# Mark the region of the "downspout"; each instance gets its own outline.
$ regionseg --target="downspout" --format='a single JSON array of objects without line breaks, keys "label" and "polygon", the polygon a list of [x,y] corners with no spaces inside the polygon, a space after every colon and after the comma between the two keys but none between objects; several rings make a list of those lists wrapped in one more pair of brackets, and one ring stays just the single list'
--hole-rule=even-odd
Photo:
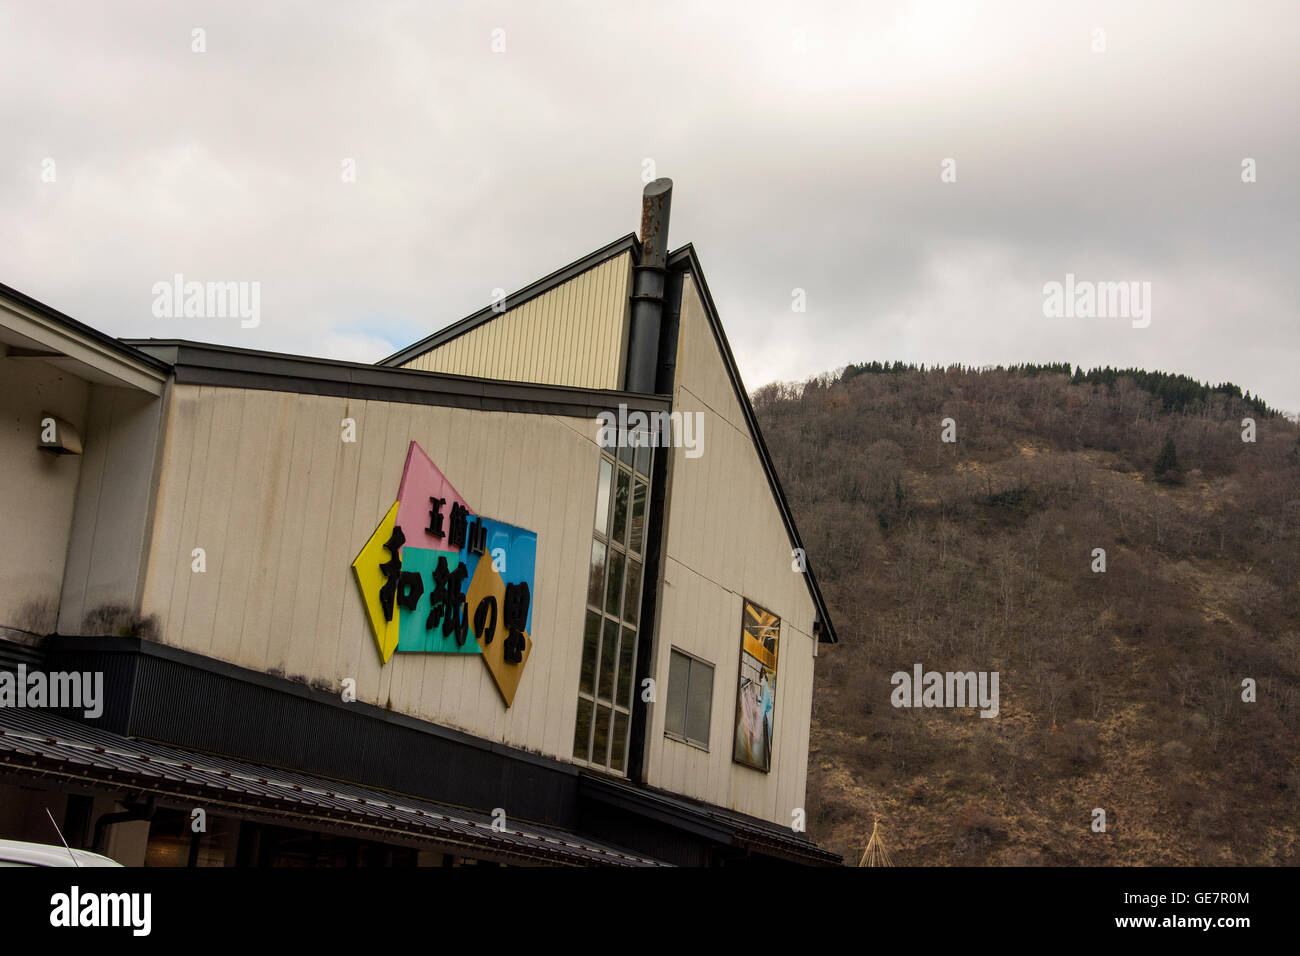
[{"label": "downspout", "polygon": [[152,820],[155,814],[155,798],[151,794],[143,804],[128,799],[121,802],[126,809],[123,811],[103,814],[96,823],[94,831],[94,851],[103,854],[107,848],[107,828],[116,824],[144,820]]},{"label": "downspout", "polygon": [[[641,229],[642,246],[640,263],[635,267],[631,325],[625,389],[629,391],[673,395],[675,370],[682,278],[679,272],[671,276],[667,273],[668,232],[672,185],[670,179],[657,179],[644,188]],[[635,783],[645,782],[649,716],[647,703],[641,700],[639,689],[654,670],[657,612],[661,600],[668,486],[671,449],[659,448],[652,459],[642,600],[639,619],[640,634],[634,666],[634,689],[627,768],[628,778]]]}]

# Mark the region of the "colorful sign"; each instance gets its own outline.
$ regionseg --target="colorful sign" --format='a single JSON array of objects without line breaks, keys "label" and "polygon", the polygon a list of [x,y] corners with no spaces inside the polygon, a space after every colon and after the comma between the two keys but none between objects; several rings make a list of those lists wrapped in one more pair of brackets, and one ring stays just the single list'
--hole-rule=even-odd
[{"label": "colorful sign", "polygon": [[352,564],[373,635],[384,664],[396,653],[480,654],[506,704],[511,705],[531,649],[532,606],[537,534],[475,513],[419,445],[411,441],[397,498]]},{"label": "colorful sign", "polygon": [[780,619],[757,605],[745,600],[743,612],[739,687],[737,703],[733,759],[737,762],[764,772],[770,771],[774,735],[774,711],[780,628]]}]

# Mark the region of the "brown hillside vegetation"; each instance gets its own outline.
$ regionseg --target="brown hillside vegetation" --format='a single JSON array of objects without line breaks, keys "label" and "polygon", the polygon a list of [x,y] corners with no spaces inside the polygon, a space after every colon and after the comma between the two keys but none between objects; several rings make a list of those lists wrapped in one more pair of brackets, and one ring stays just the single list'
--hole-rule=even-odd
[{"label": "brown hillside vegetation", "polygon": [[[1300,428],[1236,394],[1216,394],[1173,411],[1126,375],[1106,384],[1072,384],[1068,375],[954,369],[824,377],[803,387],[770,385],[754,394],[757,413],[836,623],[841,643],[821,649],[817,666],[808,790],[809,834],[856,864],[876,820],[897,865],[993,865],[1300,864]],[[974,709],[894,708],[890,676],[919,662],[926,671],[998,671],[1001,714],[985,720]],[[1152,467],[1171,434],[1180,470],[1155,477]],[[1242,442],[1242,418],[1257,420],[1257,442]],[[955,419],[957,442],[940,441],[943,418]],[[1094,548],[1106,549],[1106,573],[1092,571]],[[1106,810],[1106,832],[1092,832],[1094,807]],[[1245,677],[1257,682],[1257,702],[1242,701]]]}]

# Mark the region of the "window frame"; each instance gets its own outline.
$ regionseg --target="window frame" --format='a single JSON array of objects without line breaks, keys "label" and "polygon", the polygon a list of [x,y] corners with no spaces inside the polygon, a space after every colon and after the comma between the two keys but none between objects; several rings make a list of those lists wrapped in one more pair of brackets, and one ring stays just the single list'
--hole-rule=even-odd
[{"label": "window frame", "polygon": [[[646,533],[649,524],[651,474],[655,449],[647,444],[648,453],[644,456],[645,472],[637,468],[640,448],[633,449],[630,462],[624,460],[620,447],[600,448],[596,479],[596,505],[599,509],[601,471],[607,466],[612,468],[602,530],[600,515],[593,512],[591,533],[594,553],[598,545],[604,552],[599,605],[590,603],[593,564],[589,558],[584,582],[582,640],[577,679],[574,736],[571,760],[576,764],[596,771],[626,777],[630,751],[636,690],[635,667],[642,635],[641,608],[645,587],[646,554],[650,544]],[[609,698],[600,696],[604,651],[603,634],[611,624],[615,626],[614,659]],[[599,619],[592,662],[592,690],[583,690],[583,665],[587,654],[586,637],[588,619],[593,614]],[[645,487],[639,552],[631,549],[637,483]],[[620,475],[626,475],[628,492],[621,540],[614,537]],[[619,701],[620,665],[624,658],[624,637],[631,633],[627,700]],[[614,612],[606,610],[616,554],[621,564],[618,605]],[[608,723],[603,759],[597,760],[593,750],[598,733],[600,709],[606,707]],[[590,710],[584,757],[577,748],[578,731],[584,705]],[[613,758],[617,750],[614,731],[623,717],[622,766],[617,766]],[[630,594],[629,579],[634,561],[638,567],[635,594]]]},{"label": "window frame", "polygon": [[[686,703],[686,711],[683,721],[683,732],[679,734],[668,729],[667,722],[668,696],[665,700],[664,737],[695,748],[707,753],[711,753],[710,744],[715,690],[716,664],[675,645],[671,645],[669,655],[669,676],[671,674],[672,654],[679,654],[689,662],[686,686],[683,691]],[[709,738],[701,742],[686,735],[685,729],[690,723],[689,717],[693,676],[697,667],[706,667],[709,671],[709,713],[707,723]],[[667,688],[667,696],[672,694],[671,675]]]}]

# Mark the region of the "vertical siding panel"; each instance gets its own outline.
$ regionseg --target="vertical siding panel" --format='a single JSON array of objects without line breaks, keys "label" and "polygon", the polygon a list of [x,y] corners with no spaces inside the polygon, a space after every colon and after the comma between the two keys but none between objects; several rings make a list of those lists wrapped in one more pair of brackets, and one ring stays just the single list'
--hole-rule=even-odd
[{"label": "vertical siding panel", "polygon": [[[719,660],[715,664],[715,681],[713,701],[714,718],[712,722],[710,746],[712,755],[708,788],[709,799],[724,804],[728,797],[731,773],[737,682],[727,677],[719,678],[719,674],[729,673],[734,668],[738,670],[740,614],[739,601],[733,593],[715,586],[716,602],[718,608],[716,633],[724,638],[717,643]],[[727,658],[735,658],[736,664],[725,665]],[[716,664],[725,664],[720,669]]]},{"label": "vertical siding panel", "polygon": [[659,779],[658,768],[662,765],[664,713],[668,690],[667,675],[669,647],[674,629],[677,603],[673,582],[675,573],[672,560],[667,559],[664,566],[664,580],[656,622],[651,672],[649,676],[655,680],[655,700],[648,705],[647,720],[648,731],[645,742],[645,774],[647,780]]},{"label": "vertical siding panel", "polygon": [[194,546],[205,548],[207,572],[193,575],[198,580],[191,586],[186,611],[189,646],[200,653],[211,654],[221,580],[226,570],[237,573],[234,562],[227,562],[226,546],[229,535],[229,514],[232,506],[236,456],[243,401],[242,392],[215,388],[211,396],[214,408],[207,463],[203,475],[203,490],[199,508],[198,539]]},{"label": "vertical siding panel", "polygon": [[271,641],[274,589],[266,587],[268,582],[274,582],[278,566],[283,525],[290,502],[289,476],[297,421],[297,402],[294,396],[282,393],[248,392],[248,401],[259,409],[267,424],[268,437],[261,449],[262,458],[256,467],[259,473],[257,502],[251,509],[255,515],[254,534],[257,541],[248,562],[249,590],[243,602],[238,644],[232,659],[242,666],[261,669],[265,667]]},{"label": "vertical siding panel", "polygon": [[[345,593],[356,588],[350,565],[355,556],[350,535],[356,510],[361,463],[359,442],[347,443],[342,442],[342,420],[352,417],[358,430],[364,427],[364,402],[352,399],[335,402],[338,417],[334,423],[334,439],[337,448],[327,529],[316,623],[314,631],[316,644],[311,674],[338,688],[341,677],[355,676],[340,669],[340,629]],[[356,542],[358,551],[362,542]]]},{"label": "vertical siding panel", "polygon": [[536,381],[533,371],[533,362],[535,358],[536,314],[536,299],[520,308],[511,329],[511,338],[516,344],[518,360],[515,367],[518,371],[512,378],[523,381]]},{"label": "vertical siding panel", "polygon": [[547,384],[553,383],[556,364],[555,357],[558,313],[550,296],[541,296],[535,303],[534,333],[533,338],[534,360],[532,380]]},{"label": "vertical siding panel", "polygon": [[169,631],[166,635],[168,642],[184,646],[190,637],[188,616],[189,594],[195,578],[199,576],[193,572],[191,554],[198,536],[204,476],[208,457],[213,408],[204,387],[176,386],[177,401],[192,401],[196,409],[195,426],[181,526],[180,545],[176,556],[176,574],[170,600]]},{"label": "vertical siding panel", "polygon": [[280,523],[280,539],[271,546],[275,557],[273,572],[274,588],[267,647],[266,669],[290,676],[292,640],[303,530],[307,521],[303,498],[310,486],[312,446],[315,439],[308,395],[293,395],[292,403],[293,434],[289,459],[284,466],[287,477],[282,498],[277,502],[284,518]]},{"label": "vertical siding panel", "polygon": [[605,377],[607,382],[616,383],[618,379],[621,338],[621,322],[622,310],[619,300],[624,286],[622,266],[624,262],[623,256],[607,264],[608,287],[606,297],[601,306],[602,313],[609,317],[602,326],[606,337],[605,349],[606,359]]},{"label": "vertical siding panel", "polygon": [[571,314],[560,308],[556,297],[548,297],[548,309],[556,330],[555,336],[548,351],[549,370],[547,381],[552,384],[564,384],[566,371],[571,365],[570,359],[571,351],[573,318]]},{"label": "vertical siding panel", "polygon": [[[782,734],[786,745],[793,748],[790,752],[790,760],[784,768],[791,788],[784,805],[776,809],[788,819],[795,808],[806,809],[803,805],[803,781],[806,777],[809,764],[809,735],[796,732],[796,734]],[[800,662],[796,687],[798,694],[798,709],[793,715],[795,727],[811,726],[813,716],[813,644],[806,635],[790,628],[797,648],[796,653]]]},{"label": "vertical siding panel", "polygon": [[597,316],[613,316],[605,307],[611,296],[611,286],[612,278],[608,262],[599,271],[589,286],[589,299],[587,305],[587,319],[593,329],[597,339],[596,347],[592,350],[589,382],[595,387],[603,387],[598,383],[608,383],[610,379],[607,366],[609,355],[609,337],[613,327],[613,321],[598,321]]},{"label": "vertical siding panel", "polygon": [[283,619],[277,621],[276,593],[282,562],[283,530],[292,502],[290,481],[294,463],[295,444],[298,439],[298,396],[285,393],[252,393],[266,405],[268,414],[272,419],[272,434],[262,466],[264,497],[258,504],[259,520],[257,553],[251,562],[250,573],[256,585],[247,596],[241,626],[240,644],[234,659],[236,664],[259,670],[281,666],[281,654],[276,650],[273,665],[271,661],[273,635],[281,634],[275,628],[286,626]]},{"label": "vertical siding panel", "polygon": [[565,759],[571,756],[585,611],[585,578],[581,576],[589,564],[591,525],[583,519],[584,513],[594,513],[596,457],[586,443],[555,419],[547,420],[557,437],[544,443],[547,469],[536,485],[537,503],[548,502],[548,525],[559,530],[544,541],[539,538],[539,560],[554,568],[554,591],[545,598],[544,617],[534,615],[535,644],[545,642],[551,645],[548,672],[532,675],[541,692],[535,694],[531,718],[546,728],[540,747]]},{"label": "vertical siding panel", "polygon": [[491,343],[490,351],[487,357],[491,367],[498,369],[502,378],[514,378],[516,341],[514,335],[507,334],[507,325],[517,317],[508,311],[485,327],[487,341]]},{"label": "vertical siding panel", "polygon": [[606,358],[604,375],[607,381],[618,382],[621,336],[621,327],[622,309],[618,306],[623,290],[622,256],[608,263],[608,292],[601,304],[601,312],[609,317],[603,325],[606,342],[605,350]]},{"label": "vertical siding panel", "polygon": [[[612,381],[616,378],[617,346],[617,322],[607,321],[601,325],[603,335],[601,376],[606,381]],[[612,318],[618,314],[614,306],[618,276],[615,268],[620,260],[615,260],[606,264],[604,278],[603,294],[599,306],[600,312]]]},{"label": "vertical siding panel", "polygon": [[529,381],[542,381],[543,367],[548,328],[545,322],[544,308],[546,297],[542,297],[529,304],[530,320],[527,324],[529,349]]},{"label": "vertical siding panel", "polygon": [[455,368],[457,361],[461,359],[468,344],[466,338],[462,337],[454,340],[444,348],[431,353],[434,359],[430,367],[440,372],[446,372]]},{"label": "vertical siding panel", "polygon": [[595,357],[599,347],[599,331],[593,319],[594,296],[600,281],[600,270],[594,270],[585,277],[581,284],[575,282],[569,306],[587,333],[586,345],[580,358],[579,372],[580,384],[590,387],[595,380],[594,371]]},{"label": "vertical siding panel", "polygon": [[348,561],[349,580],[340,629],[340,666],[342,675],[356,678],[358,699],[375,703],[379,700],[381,660],[361,597],[351,574],[351,564],[396,499],[400,477],[394,477],[393,470],[402,466],[391,461],[387,448],[388,424],[396,406],[386,402],[372,401],[364,404],[363,419],[358,418],[358,437],[357,450],[360,463]]},{"label": "vertical siding panel", "polygon": [[579,361],[574,350],[577,332],[577,318],[570,304],[569,287],[575,283],[571,282],[564,287],[553,291],[546,296],[548,310],[559,331],[552,346],[548,351],[548,359],[552,366],[547,380],[553,384],[577,384],[580,380]]},{"label": "vertical siding panel", "polygon": [[493,351],[496,365],[501,368],[502,374],[498,377],[514,379],[520,378],[517,373],[520,350],[519,336],[514,332],[513,327],[517,322],[519,313],[511,311],[505,314],[490,326],[490,334],[495,343]]},{"label": "vertical siding panel", "polygon": [[519,381],[537,381],[532,372],[532,364],[535,357],[534,343],[535,331],[536,299],[519,307],[510,327],[507,331],[515,348],[516,358],[510,378]]},{"label": "vertical siding panel", "polygon": [[577,348],[573,357],[573,368],[572,377],[574,385],[587,386],[590,380],[587,371],[587,364],[592,347],[592,325],[577,307],[577,290],[566,288],[560,305],[573,317],[577,332]]},{"label": "vertical siding panel", "polygon": [[289,539],[290,549],[286,557],[292,568],[288,600],[293,609],[285,667],[287,676],[296,679],[310,679],[312,665],[315,658],[317,613],[321,599],[320,587],[324,572],[325,550],[336,468],[341,446],[336,423],[342,416],[338,413],[344,404],[342,399],[320,396],[306,396],[307,402],[302,408],[308,448],[304,449],[304,456],[310,459],[307,481],[290,500],[289,509],[302,512],[298,533]]},{"label": "vertical siding panel", "polygon": [[[530,638],[545,620],[549,632],[544,643],[534,638],[530,661],[524,672],[513,704],[503,715],[503,723],[511,739],[526,739],[531,749],[540,750],[546,735],[545,713],[548,693],[548,678],[558,663],[560,646],[554,631],[554,606],[561,562],[554,560],[542,561],[540,553],[535,564],[534,586],[530,601],[533,618]],[[525,425],[525,443],[520,463],[532,463],[521,468],[514,523],[538,532],[539,547],[542,536],[553,537],[549,529],[557,524],[551,518],[555,496],[552,484],[561,465],[555,458],[555,440],[551,433],[554,426],[551,418],[540,418],[533,426]],[[575,486],[568,494],[578,492]],[[533,670],[534,662],[542,664]],[[496,693],[493,686],[487,693]]]},{"label": "vertical siding panel", "polygon": [[533,381],[549,384],[553,383],[556,364],[555,358],[558,312],[554,307],[552,296],[541,296],[535,303],[535,310],[533,344],[534,354]]},{"label": "vertical siding panel", "polygon": [[264,464],[273,437],[271,417],[266,414],[266,393],[243,393],[243,409],[233,447],[234,469],[231,483],[234,499],[225,514],[227,527],[222,579],[219,587],[211,654],[221,660],[234,661],[239,655],[246,606],[258,540],[256,521],[267,500],[264,485]]},{"label": "vertical siding panel", "polygon": [[[782,781],[788,789],[784,795],[784,803],[776,808],[776,817],[790,820],[794,809],[803,807],[802,779],[806,773],[808,740],[805,734],[786,734],[783,730],[779,737],[787,751],[782,768],[783,774]],[[811,652],[808,639],[792,626],[789,630],[791,639],[792,662],[796,663],[794,691],[794,711],[787,716],[787,725],[801,726],[810,719],[811,694],[812,690]]]},{"label": "vertical siding panel", "polygon": [[477,337],[481,339],[481,349],[476,358],[480,366],[489,377],[511,378],[511,358],[508,337],[503,337],[503,328],[512,318],[510,311],[501,314],[482,327],[482,335]]},{"label": "vertical siding panel", "polygon": [[553,381],[558,384],[566,382],[567,378],[564,370],[572,368],[576,354],[577,330],[577,319],[570,311],[560,309],[556,303],[553,305],[562,325],[563,333],[559,343],[560,348],[556,357],[555,373],[552,377]]},{"label": "vertical siding panel", "polygon": [[192,458],[197,428],[198,407],[196,402],[181,396],[182,386],[173,386],[170,395],[165,434],[165,447],[146,577],[146,585],[142,599],[142,613],[156,615],[163,641],[168,642],[173,618],[171,601],[178,575],[191,572],[186,561],[182,573],[181,546],[185,503],[190,475],[189,464]]}]

